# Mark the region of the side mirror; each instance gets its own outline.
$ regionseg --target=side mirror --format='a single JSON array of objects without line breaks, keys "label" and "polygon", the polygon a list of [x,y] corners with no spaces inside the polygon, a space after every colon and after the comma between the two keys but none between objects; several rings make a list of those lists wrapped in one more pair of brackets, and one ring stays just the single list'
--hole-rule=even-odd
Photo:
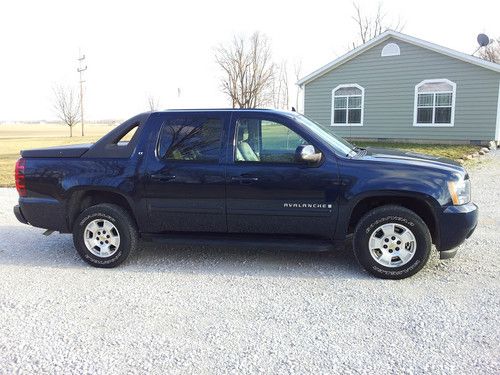
[{"label": "side mirror", "polygon": [[322,157],[322,153],[320,152],[316,152],[314,146],[310,145],[301,145],[297,147],[295,155],[296,160],[300,162],[311,163],[317,163],[321,161]]}]

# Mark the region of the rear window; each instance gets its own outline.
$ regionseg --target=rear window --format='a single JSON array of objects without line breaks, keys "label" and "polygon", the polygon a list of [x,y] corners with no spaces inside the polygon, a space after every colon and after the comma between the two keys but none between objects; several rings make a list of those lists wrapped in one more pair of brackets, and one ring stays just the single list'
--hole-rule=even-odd
[{"label": "rear window", "polygon": [[220,156],[221,146],[222,120],[217,118],[186,117],[184,118],[175,118],[167,120],[163,123],[161,128],[157,151],[159,158],[167,160],[202,161],[205,162],[217,162]]}]

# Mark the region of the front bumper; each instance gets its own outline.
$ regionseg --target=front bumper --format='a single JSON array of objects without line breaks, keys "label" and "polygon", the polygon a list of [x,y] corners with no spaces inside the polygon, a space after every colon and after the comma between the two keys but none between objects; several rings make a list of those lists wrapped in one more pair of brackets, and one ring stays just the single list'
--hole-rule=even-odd
[{"label": "front bumper", "polygon": [[477,225],[478,219],[478,206],[473,203],[468,203],[468,204],[457,206],[449,206],[443,209],[439,218],[438,219],[438,240],[436,244],[437,249],[440,251],[443,259],[454,257],[456,250],[451,251],[453,249],[461,244],[472,235]]}]

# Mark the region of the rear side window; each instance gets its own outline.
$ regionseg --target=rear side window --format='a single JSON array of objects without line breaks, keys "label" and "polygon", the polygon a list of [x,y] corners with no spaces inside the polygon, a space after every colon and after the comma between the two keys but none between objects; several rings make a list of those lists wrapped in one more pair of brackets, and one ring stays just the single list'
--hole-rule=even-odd
[{"label": "rear side window", "polygon": [[211,162],[215,162],[219,160],[221,146],[222,120],[217,118],[185,117],[183,118],[175,118],[167,120],[163,123],[160,133],[157,152],[159,158],[167,160],[185,160]]}]

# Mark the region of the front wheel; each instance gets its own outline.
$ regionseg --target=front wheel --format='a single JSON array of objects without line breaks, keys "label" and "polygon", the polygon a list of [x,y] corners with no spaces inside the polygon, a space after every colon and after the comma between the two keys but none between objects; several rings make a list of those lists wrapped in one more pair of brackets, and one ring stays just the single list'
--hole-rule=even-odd
[{"label": "front wheel", "polygon": [[353,239],[354,251],[358,262],[370,273],[380,278],[395,279],[401,279],[412,276],[425,266],[429,258],[432,244],[431,236],[428,228],[422,219],[412,211],[403,207],[390,205],[373,209],[363,216],[356,227]]},{"label": "front wheel", "polygon": [[117,266],[127,259],[130,253],[134,251],[137,245],[138,235],[135,224],[127,211],[118,206],[110,204],[100,204],[91,207],[82,212],[78,217],[73,228],[73,238],[76,249],[83,260],[95,267],[110,268]]}]

